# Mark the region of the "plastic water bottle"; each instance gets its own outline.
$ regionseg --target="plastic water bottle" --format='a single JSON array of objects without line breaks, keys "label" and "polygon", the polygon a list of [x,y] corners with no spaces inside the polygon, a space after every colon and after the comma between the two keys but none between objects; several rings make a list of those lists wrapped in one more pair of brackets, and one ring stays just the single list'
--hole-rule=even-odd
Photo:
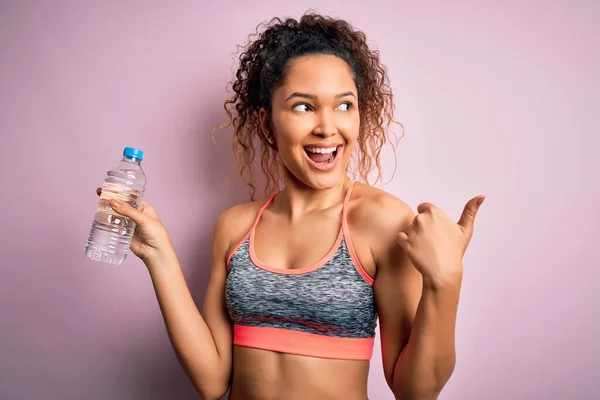
[{"label": "plastic water bottle", "polygon": [[103,185],[98,207],[92,225],[85,253],[88,258],[110,264],[120,265],[125,259],[128,252],[135,228],[135,222],[115,212],[108,203],[112,199],[120,200],[140,209],[146,184],[146,177],[140,163],[143,158],[143,151],[130,147],[126,147],[123,152],[123,157],[116,167],[108,171]]}]

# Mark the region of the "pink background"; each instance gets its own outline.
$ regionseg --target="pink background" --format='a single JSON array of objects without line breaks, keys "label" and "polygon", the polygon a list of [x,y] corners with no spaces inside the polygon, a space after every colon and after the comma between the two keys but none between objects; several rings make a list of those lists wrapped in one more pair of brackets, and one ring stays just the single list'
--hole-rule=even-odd
[{"label": "pink background", "polygon": [[[0,2],[0,176],[1,182],[0,399],[197,399],[171,349],[147,271],[133,256],[118,268],[86,260],[83,251],[105,170],[118,162],[123,146],[138,146],[146,152],[147,199],[155,205],[169,230],[199,307],[207,284],[210,237],[217,214],[227,206],[245,200],[245,190],[234,177],[229,187],[224,182],[231,168],[230,133],[221,133],[215,146],[209,138],[212,125],[226,120],[222,109],[226,83],[233,73],[233,52],[258,23],[277,15],[299,16],[308,6],[347,19],[363,30],[379,49],[391,75],[399,117],[407,131],[400,144],[398,172],[385,188],[415,207],[429,200],[457,219],[467,199],[482,192],[488,196],[476,224],[476,235],[465,259],[465,275],[457,328],[457,368],[440,399],[600,399],[599,298],[599,168],[597,159],[600,79],[600,3],[595,1],[419,2],[367,1],[263,2],[123,1],[11,1]],[[394,398],[384,381],[378,341],[369,380],[369,397],[384,400]],[[386,182],[391,176],[393,161],[386,157]]]}]

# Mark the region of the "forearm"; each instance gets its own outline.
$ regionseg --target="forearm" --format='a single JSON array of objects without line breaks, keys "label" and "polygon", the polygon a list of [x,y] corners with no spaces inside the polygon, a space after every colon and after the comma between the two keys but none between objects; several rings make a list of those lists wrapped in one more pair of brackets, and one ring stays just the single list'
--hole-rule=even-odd
[{"label": "forearm", "polygon": [[393,388],[397,399],[407,400],[418,399],[428,400],[435,399],[452,374],[455,364],[455,331],[456,319],[462,276],[455,276],[444,280],[432,281],[424,278],[422,295],[419,303],[408,342],[396,362],[393,379]]},{"label": "forearm", "polygon": [[209,328],[194,302],[186,282],[180,265],[173,251],[168,254],[147,263],[155,291],[169,337],[180,363],[198,391],[206,398],[216,398],[216,393],[225,392],[228,385],[228,375],[222,366],[226,364],[221,362],[215,342]]}]

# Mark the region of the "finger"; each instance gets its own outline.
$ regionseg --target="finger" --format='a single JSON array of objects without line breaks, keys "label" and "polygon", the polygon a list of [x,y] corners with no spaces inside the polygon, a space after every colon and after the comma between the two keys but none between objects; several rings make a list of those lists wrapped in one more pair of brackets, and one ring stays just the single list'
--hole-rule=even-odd
[{"label": "finger", "polygon": [[398,235],[397,240],[399,245],[406,251],[408,246],[408,234],[405,232],[400,232]]},{"label": "finger", "polygon": [[159,221],[160,221],[160,219],[155,210],[150,204],[143,200],[140,207],[140,211],[149,216]]},{"label": "finger", "polygon": [[109,203],[111,207],[119,214],[129,218],[135,222],[139,226],[143,226],[147,225],[148,216],[143,213],[130,205],[122,201],[111,199]]},{"label": "finger", "polygon": [[102,191],[102,188],[98,187],[100,188],[97,188],[96,192],[98,196],[100,196]]},{"label": "finger", "polygon": [[418,213],[423,213],[436,207],[434,204],[427,202],[426,202],[419,204],[419,206],[417,208]]},{"label": "finger", "polygon": [[416,230],[418,230],[422,228],[422,222],[420,216],[421,218],[422,214],[418,214],[414,217],[412,227]]},{"label": "finger", "polygon": [[459,220],[458,224],[470,232],[473,228],[475,219],[480,206],[483,202],[485,200],[485,196],[481,195],[473,198],[467,203]]}]

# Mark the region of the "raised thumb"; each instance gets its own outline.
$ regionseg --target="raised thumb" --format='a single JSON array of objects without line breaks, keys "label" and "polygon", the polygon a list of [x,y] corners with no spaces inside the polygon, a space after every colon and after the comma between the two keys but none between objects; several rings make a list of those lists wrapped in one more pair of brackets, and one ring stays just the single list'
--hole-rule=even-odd
[{"label": "raised thumb", "polygon": [[473,198],[466,204],[462,214],[458,222],[458,224],[464,228],[468,231],[472,231],[473,229],[475,218],[480,206],[483,202],[485,200],[485,196],[478,196]]}]

